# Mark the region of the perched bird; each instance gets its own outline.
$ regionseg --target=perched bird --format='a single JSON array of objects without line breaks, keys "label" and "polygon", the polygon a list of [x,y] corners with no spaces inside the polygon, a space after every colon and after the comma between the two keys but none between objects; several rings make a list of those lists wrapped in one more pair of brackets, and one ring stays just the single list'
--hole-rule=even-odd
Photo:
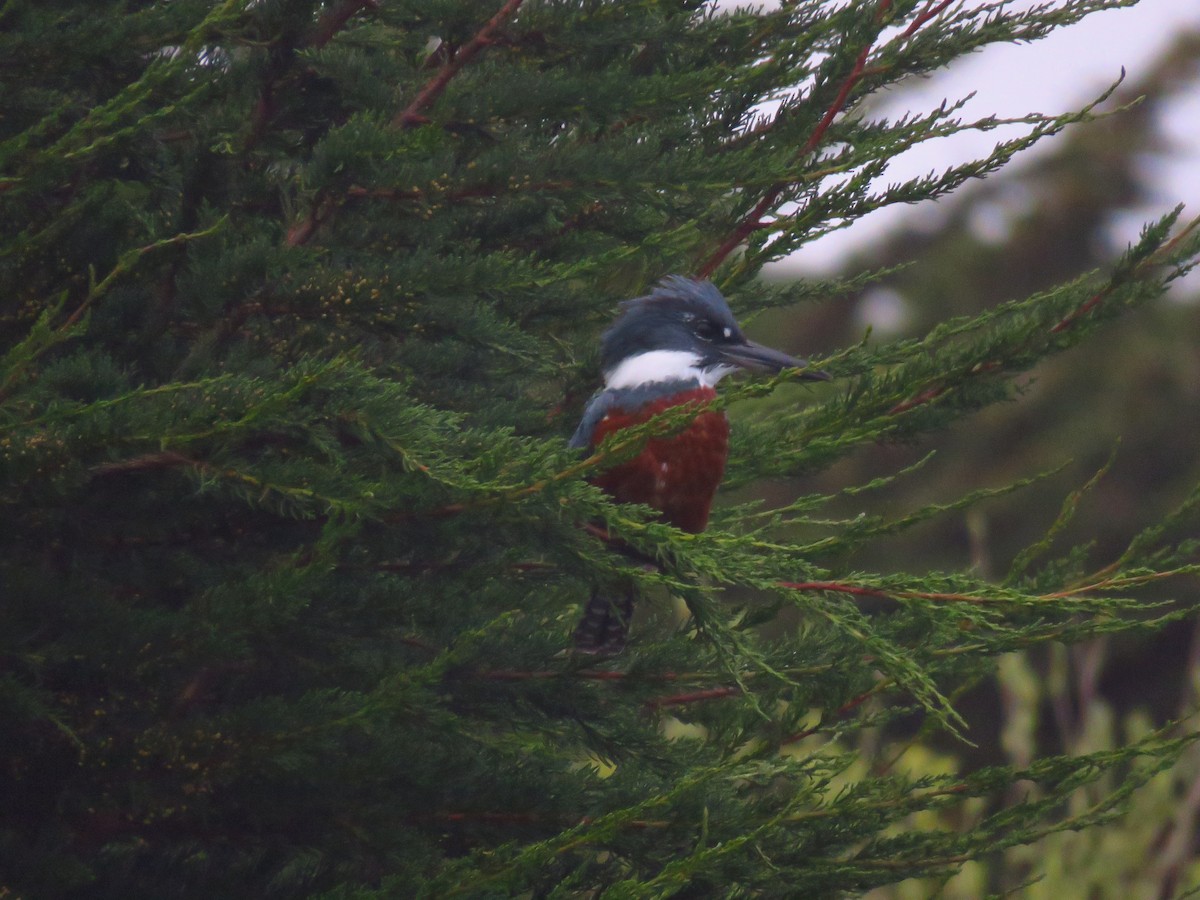
[{"label": "perched bird", "polygon": [[[745,338],[722,295],[712,283],[669,275],[649,295],[621,303],[619,317],[603,335],[601,362],[605,385],[587,404],[581,421],[569,444],[589,451],[614,432],[637,425],[670,408],[689,403],[698,409],[695,418],[677,433],[649,438],[637,456],[607,469],[591,480],[618,502],[645,504],[660,511],[662,520],[682,530],[698,534],[706,528],[714,495],[722,479],[728,451],[729,423],[723,411],[707,409],[720,379],[739,368],[772,373],[788,368],[806,368],[808,363]],[[607,655],[623,649],[633,609],[634,589],[630,583],[616,597],[612,588],[594,591],[573,638],[576,651]],[[830,376],[821,371],[804,371],[801,378],[826,381]]]}]

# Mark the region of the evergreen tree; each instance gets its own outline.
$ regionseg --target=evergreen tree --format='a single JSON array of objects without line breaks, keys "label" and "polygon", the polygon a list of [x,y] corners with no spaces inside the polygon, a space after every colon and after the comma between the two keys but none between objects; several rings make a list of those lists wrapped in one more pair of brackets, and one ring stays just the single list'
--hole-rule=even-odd
[{"label": "evergreen tree", "polygon": [[[986,851],[1105,821],[1144,780],[1171,763],[1192,736],[1168,728],[1117,750],[948,776],[915,775],[848,749],[856,733],[902,719],[961,732],[952,700],[1013,649],[1158,626],[1170,577],[1198,571],[1187,529],[1198,493],[1104,561],[1055,543],[1078,498],[995,580],[967,570],[883,574],[849,569],[848,551],[1033,482],[1034,477],[893,515],[825,516],[834,496],[806,495],[784,507],[724,505],[704,535],[683,535],[642,509],[613,506],[585,477],[681,422],[668,415],[582,459],[564,443],[595,380],[595,337],[617,304],[670,272],[714,277],[740,315],[845,294],[865,280],[768,288],[754,278],[763,264],[880,206],[938,198],[1094,111],[1022,118],[1026,135],[999,143],[990,157],[901,185],[879,182],[889,157],[917,143],[998,121],[960,122],[957,102],[890,122],[868,117],[859,104],[879,89],[992,42],[1025,41],[1127,0],[1063,0],[1024,12],[944,0],[811,0],[721,14],[698,0],[619,3],[536,0],[193,0],[73,3],[7,0],[0,9],[0,342],[0,762],[0,893],[18,897],[507,896],[831,896],[920,876],[945,876]],[[735,420],[728,486],[807,476],[871,443],[914,440],[1014,394],[1015,376],[1161,294],[1200,250],[1177,211],[1152,224],[1114,267],[894,342],[803,348],[838,380],[816,389],[774,378],[725,391]],[[564,651],[590,586],[617,576],[640,582],[645,598],[630,649],[612,660],[579,659]],[[923,826],[918,812],[988,804],[970,830]],[[1064,809],[1064,797],[1105,777],[1119,780],[1092,808]],[[842,486],[866,508],[880,484],[918,470]],[[615,538],[660,561],[649,571],[612,549]]]}]

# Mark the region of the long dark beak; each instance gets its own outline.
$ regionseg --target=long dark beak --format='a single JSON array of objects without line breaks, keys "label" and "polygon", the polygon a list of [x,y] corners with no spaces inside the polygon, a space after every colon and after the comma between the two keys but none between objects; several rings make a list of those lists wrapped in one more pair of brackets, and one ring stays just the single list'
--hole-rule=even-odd
[{"label": "long dark beak", "polygon": [[720,352],[726,362],[753,371],[771,373],[777,373],[788,368],[803,369],[799,377],[804,380],[827,381],[832,377],[822,370],[807,370],[808,362],[752,341],[720,347]]}]

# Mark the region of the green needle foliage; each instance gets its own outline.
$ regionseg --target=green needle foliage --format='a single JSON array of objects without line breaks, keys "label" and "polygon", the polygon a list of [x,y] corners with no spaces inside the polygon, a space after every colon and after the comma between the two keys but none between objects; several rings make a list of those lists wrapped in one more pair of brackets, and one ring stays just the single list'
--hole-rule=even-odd
[{"label": "green needle foliage", "polygon": [[[0,14],[0,656],[0,897],[587,897],[836,896],[919,876],[945,877],[982,854],[1109,820],[1137,786],[1173,762],[1192,737],[1170,727],[1114,751],[944,777],[855,764],[862,729],[918,720],[969,739],[952,701],[1011,650],[1154,626],[1172,615],[1167,578],[1196,572],[1195,495],[1108,561],[1055,542],[1079,496],[998,585],[970,571],[883,573],[848,569],[848,551],[1032,483],[1033,479],[886,516],[870,511],[875,490],[920,468],[844,488],[864,509],[849,520],[825,512],[834,497],[805,496],[785,506],[725,505],[706,534],[680,534],[643,509],[614,507],[585,477],[682,420],[668,415],[581,458],[564,443],[596,378],[596,336],[616,305],[670,272],[714,277],[740,314],[838,296],[864,281],[771,288],[754,280],[761,266],[884,205],[932,200],[1000,167],[1023,148],[1097,112],[1026,116],[989,157],[898,185],[879,181],[889,158],[921,141],[1007,123],[959,120],[960,101],[886,122],[861,107],[878,90],[991,43],[1028,41],[1126,0],[1059,0],[1016,13],[997,3],[920,0],[796,0],[777,10],[718,11],[698,0],[417,0],[5,0]],[[779,379],[732,386],[719,402],[736,412],[728,485],[807,475],[878,441],[916,441],[1014,393],[1014,377],[1156,297],[1194,262],[1200,243],[1175,210],[1152,224],[1112,269],[936,327],[920,340],[804,349],[837,379],[816,389]],[[615,659],[577,659],[564,651],[591,587],[616,578],[637,580],[646,594],[631,648]],[[1082,785],[1117,785],[1085,809],[1064,803]],[[982,807],[969,828],[919,814]],[[604,530],[661,563],[647,569],[616,550]]]}]

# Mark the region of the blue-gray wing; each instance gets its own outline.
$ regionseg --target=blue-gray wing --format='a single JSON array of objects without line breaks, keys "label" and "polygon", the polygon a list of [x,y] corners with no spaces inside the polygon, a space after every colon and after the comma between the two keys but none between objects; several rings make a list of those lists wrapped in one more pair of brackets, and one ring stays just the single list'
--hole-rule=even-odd
[{"label": "blue-gray wing", "polygon": [[610,390],[602,390],[593,396],[586,406],[580,423],[569,442],[570,448],[583,449],[590,449],[592,445],[592,436],[601,419],[617,405],[618,392]]},{"label": "blue-gray wing", "polygon": [[589,449],[593,446],[592,437],[597,426],[603,417],[614,410],[627,411],[640,409],[646,404],[663,398],[685,393],[700,388],[700,383],[694,379],[683,381],[655,382],[631,388],[603,389],[591,398],[585,408],[581,422],[569,442],[570,448]]}]

